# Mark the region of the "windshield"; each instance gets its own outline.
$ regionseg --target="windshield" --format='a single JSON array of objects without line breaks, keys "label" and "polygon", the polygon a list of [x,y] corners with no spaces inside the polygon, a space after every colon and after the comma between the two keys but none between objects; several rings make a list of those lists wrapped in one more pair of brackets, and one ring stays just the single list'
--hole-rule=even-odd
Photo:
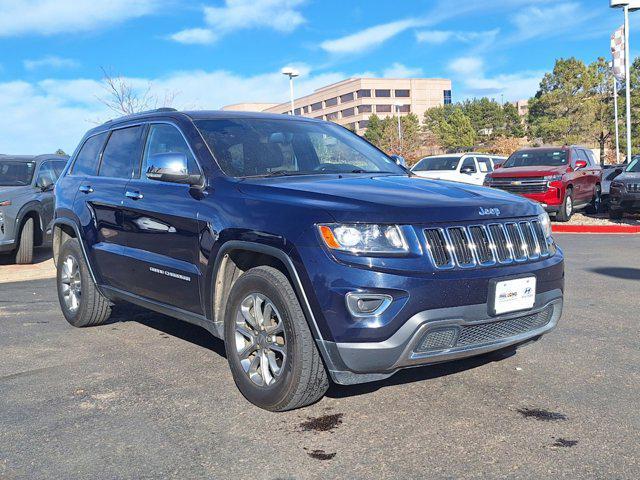
[{"label": "windshield", "polygon": [[640,173],[640,158],[635,158],[637,159],[633,159],[626,169],[625,172],[627,172]]},{"label": "windshield", "polygon": [[436,171],[449,170],[453,171],[456,170],[460,157],[426,157],[416,164],[412,170],[415,171]]},{"label": "windshield", "polygon": [[502,166],[503,168],[518,167],[541,166],[562,166],[567,164],[567,150],[526,150],[513,153],[505,162]]},{"label": "windshield", "polygon": [[224,172],[228,175],[235,177],[349,173],[383,173],[406,174],[405,170],[400,167],[391,159],[364,140],[335,124],[303,121],[253,118],[232,118],[195,121],[196,125]]},{"label": "windshield", "polygon": [[36,164],[32,162],[0,161],[0,186],[23,186],[28,185],[31,183]]}]

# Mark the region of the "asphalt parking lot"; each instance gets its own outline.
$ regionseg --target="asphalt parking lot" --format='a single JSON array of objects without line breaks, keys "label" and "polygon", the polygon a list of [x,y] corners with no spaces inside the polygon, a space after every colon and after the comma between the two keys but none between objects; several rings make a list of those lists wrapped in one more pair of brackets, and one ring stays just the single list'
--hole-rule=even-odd
[{"label": "asphalt parking lot", "polygon": [[640,349],[639,344],[640,238],[636,236],[590,236],[562,235],[557,238],[567,257],[565,312],[558,329],[536,344],[524,347],[514,356],[498,360],[488,357],[404,371],[383,382],[351,387],[332,387],[326,398],[306,409],[279,414],[262,411],[245,401],[234,385],[224,354],[223,344],[203,330],[157,314],[137,309],[119,309],[114,323],[89,329],[74,329],[66,323],[58,308],[50,260],[41,256],[37,274],[21,282],[14,267],[0,264],[0,311],[0,478],[110,478],[498,478],[640,478]]}]

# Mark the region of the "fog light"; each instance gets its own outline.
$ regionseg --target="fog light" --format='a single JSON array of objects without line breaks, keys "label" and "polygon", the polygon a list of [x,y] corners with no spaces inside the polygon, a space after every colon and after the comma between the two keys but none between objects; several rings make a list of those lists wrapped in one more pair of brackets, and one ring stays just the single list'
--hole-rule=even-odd
[{"label": "fog light", "polygon": [[425,335],[415,351],[419,353],[431,351],[440,350],[451,348],[456,345],[459,328],[455,327],[448,327],[435,330],[429,332]]},{"label": "fog light", "polygon": [[346,296],[346,304],[348,309],[352,316],[357,317],[368,317],[381,315],[388,307],[391,303],[393,299],[390,295],[382,294],[361,293],[355,292],[349,292]]}]

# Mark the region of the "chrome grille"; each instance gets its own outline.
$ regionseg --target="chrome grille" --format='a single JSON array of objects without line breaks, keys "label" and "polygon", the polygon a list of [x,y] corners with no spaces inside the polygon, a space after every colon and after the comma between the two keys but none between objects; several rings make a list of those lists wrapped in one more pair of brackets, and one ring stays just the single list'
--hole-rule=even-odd
[{"label": "chrome grille", "polygon": [[542,177],[532,177],[530,178],[492,178],[490,184],[491,187],[501,189],[509,192],[518,194],[539,193],[543,193],[547,191],[548,187],[547,181]]},{"label": "chrome grille", "polygon": [[414,351],[418,353],[424,353],[451,348],[479,346],[539,329],[550,323],[555,308],[551,305],[538,312],[515,318],[472,325],[448,326],[429,331],[421,339]]},{"label": "chrome grille", "polygon": [[497,263],[504,264],[529,261],[548,256],[550,249],[539,221],[535,220],[524,220],[516,222],[493,223],[487,225],[455,226],[444,229],[440,228],[428,228],[424,230],[429,255],[435,267],[439,269],[460,268],[468,268],[493,265]]}]

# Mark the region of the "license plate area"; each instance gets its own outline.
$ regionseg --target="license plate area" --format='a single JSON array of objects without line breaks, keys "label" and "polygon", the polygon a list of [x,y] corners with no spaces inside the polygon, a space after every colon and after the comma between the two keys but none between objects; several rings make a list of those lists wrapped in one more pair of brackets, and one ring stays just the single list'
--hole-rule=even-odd
[{"label": "license plate area", "polygon": [[536,277],[531,275],[514,278],[494,279],[490,281],[488,302],[489,314],[493,316],[532,309],[535,303],[536,291]]}]

